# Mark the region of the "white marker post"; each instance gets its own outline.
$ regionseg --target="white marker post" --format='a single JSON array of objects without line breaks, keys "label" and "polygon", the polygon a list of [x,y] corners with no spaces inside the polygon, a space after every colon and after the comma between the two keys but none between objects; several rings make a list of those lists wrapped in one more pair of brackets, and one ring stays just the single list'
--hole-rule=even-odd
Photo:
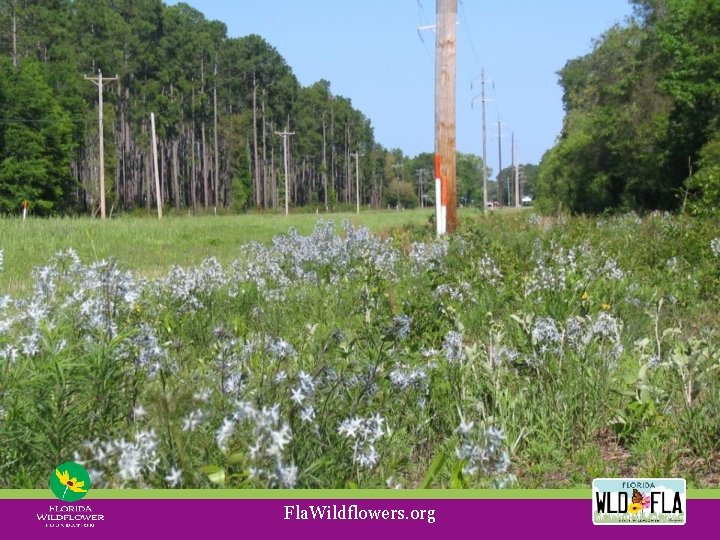
[{"label": "white marker post", "polygon": [[436,202],[436,221],[437,235],[440,236],[447,232],[447,184],[441,173],[441,156],[436,153],[435,160],[435,180]]},{"label": "white marker post", "polygon": [[441,178],[435,178],[435,196],[436,218],[436,231],[438,236],[442,235],[442,217],[441,194]]}]

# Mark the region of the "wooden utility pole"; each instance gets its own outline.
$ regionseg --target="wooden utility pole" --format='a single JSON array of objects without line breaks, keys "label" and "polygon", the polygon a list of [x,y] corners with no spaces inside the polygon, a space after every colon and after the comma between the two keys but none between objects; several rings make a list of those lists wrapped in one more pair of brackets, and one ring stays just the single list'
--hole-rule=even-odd
[{"label": "wooden utility pole", "polygon": [[488,193],[487,176],[487,142],[486,125],[485,88],[484,67],[481,71],[482,83],[482,121],[483,143],[483,153],[482,157],[483,161],[483,204],[484,212],[487,212]]},{"label": "wooden utility pole", "polygon": [[514,130],[511,133],[511,176],[508,180],[508,207],[513,206],[512,201],[515,196],[511,196],[511,192],[514,188],[515,170],[515,147]]},{"label": "wooden utility pole", "polygon": [[446,231],[453,234],[457,227],[456,200],[456,38],[457,0],[436,0],[436,67],[435,82],[436,86],[435,107],[435,149],[437,169],[436,173],[441,181],[441,193],[446,195]]},{"label": "wooden utility pole", "polygon": [[104,84],[118,79],[118,76],[102,78],[102,71],[98,71],[98,77],[89,77],[85,76],[85,79],[91,81],[98,87],[99,111],[99,183],[100,209],[101,219],[105,219],[106,215],[104,169],[104,157],[103,102],[103,88]]},{"label": "wooden utility pole", "polygon": [[359,214],[360,212],[360,202],[359,179],[359,154],[356,150],[355,154],[350,154],[355,157],[356,163],[356,213]]},{"label": "wooden utility pole", "polygon": [[402,157],[400,163],[392,165],[392,168],[400,171],[398,177],[396,178],[397,186],[397,190],[396,211],[399,211],[400,207],[400,183],[402,180],[402,174],[404,165]]},{"label": "wooden utility pole", "polygon": [[521,205],[521,196],[520,181],[519,158],[517,148],[513,139],[514,149],[513,155],[514,157],[514,176],[515,198],[515,207],[519,208]]},{"label": "wooden utility pole", "polygon": [[483,212],[487,212],[487,130],[485,127],[485,68],[483,68],[481,72],[482,82],[482,92],[483,126]]},{"label": "wooden utility pole", "polygon": [[151,131],[152,141],[153,163],[153,167],[155,183],[156,199],[158,219],[162,219],[162,196],[160,188],[159,172],[157,150],[157,144],[154,113],[151,113]]},{"label": "wooden utility pole", "polygon": [[493,100],[485,98],[485,85],[486,81],[484,73],[484,68],[481,68],[481,74],[480,78],[481,82],[481,94],[480,98],[482,110],[482,123],[483,149],[482,158],[483,162],[482,166],[483,184],[483,205],[484,213],[487,213],[488,197],[488,181],[487,158],[487,141],[486,118],[486,108],[485,103]]},{"label": "wooden utility pole", "polygon": [[424,181],[427,174],[429,170],[422,168],[416,171],[418,178],[419,196],[421,208],[424,208],[424,200],[425,196],[424,191]]},{"label": "wooden utility pole", "polygon": [[502,125],[498,116],[497,128],[498,126],[498,151],[499,161],[498,184],[497,188],[498,194],[498,203],[499,207],[503,207],[504,187],[504,183],[502,177],[502,147],[501,143],[502,137]]},{"label": "wooden utility pole", "polygon": [[285,187],[285,215],[289,215],[289,189],[288,172],[289,168],[288,157],[288,137],[294,135],[294,132],[288,132],[286,128],[286,130],[282,132],[275,132],[275,134],[283,137],[284,163]]}]

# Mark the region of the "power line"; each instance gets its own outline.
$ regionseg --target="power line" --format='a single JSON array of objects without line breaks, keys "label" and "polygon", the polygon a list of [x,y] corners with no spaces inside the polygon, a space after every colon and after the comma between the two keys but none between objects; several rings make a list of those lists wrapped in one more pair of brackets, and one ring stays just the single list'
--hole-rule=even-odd
[{"label": "power line", "polygon": [[472,37],[472,33],[470,30],[469,20],[468,19],[464,8],[464,4],[462,0],[457,0],[459,1],[461,14],[464,20],[464,25],[466,29],[472,52],[478,67],[480,67],[481,63],[476,49]]},{"label": "power line", "polygon": [[428,58],[432,63],[433,59],[431,53],[423,37],[422,32],[426,30],[433,29],[436,27],[428,23],[428,19],[425,15],[423,6],[421,0],[417,0],[419,21],[417,30],[418,36],[426,52]]}]

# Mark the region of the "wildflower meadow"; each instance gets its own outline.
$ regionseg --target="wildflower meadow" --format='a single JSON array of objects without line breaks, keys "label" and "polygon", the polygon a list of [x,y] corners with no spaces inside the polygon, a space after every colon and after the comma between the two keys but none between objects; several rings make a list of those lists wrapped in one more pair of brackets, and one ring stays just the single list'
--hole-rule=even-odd
[{"label": "wildflower meadow", "polygon": [[[19,290],[0,290],[0,488],[43,487],[53,465],[72,459],[88,468],[94,488],[519,488],[585,486],[596,476],[684,476],[692,487],[716,487],[720,474],[720,229],[717,221],[657,213],[589,218],[520,214],[464,218],[459,234],[435,240],[431,226],[398,227],[380,236],[363,227],[320,221],[308,236],[291,229],[269,241],[238,244],[228,263],[211,257],[196,265],[175,265],[149,275],[116,259],[80,257],[70,244],[37,265]],[[0,274],[14,264],[0,237]]]}]

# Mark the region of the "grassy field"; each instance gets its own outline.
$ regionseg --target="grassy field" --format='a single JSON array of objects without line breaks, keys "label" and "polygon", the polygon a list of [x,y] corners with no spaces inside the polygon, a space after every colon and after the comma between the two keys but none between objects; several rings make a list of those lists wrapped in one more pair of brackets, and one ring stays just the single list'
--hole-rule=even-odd
[{"label": "grassy field", "polygon": [[[24,223],[18,219],[0,219],[0,249],[5,251],[5,271],[0,273],[0,295],[4,291],[27,291],[31,268],[44,265],[55,252],[73,248],[85,262],[114,257],[125,267],[146,276],[156,276],[166,271],[173,265],[194,265],[209,257],[214,257],[224,264],[239,256],[241,245],[250,241],[269,242],[273,236],[287,232],[290,227],[296,228],[300,234],[310,234],[318,220],[334,221],[338,231],[344,219],[356,226],[362,224],[377,234],[400,227],[420,227],[428,224],[432,209],[406,211],[379,211],[356,213],[321,214],[261,215],[253,214],[191,217],[167,217],[161,221],[153,218],[123,217],[103,222],[86,218],[29,219]],[[464,211],[461,215],[472,216],[475,211]]]},{"label": "grassy field", "polygon": [[[543,217],[528,213],[464,214],[458,235],[437,240],[428,224],[429,211],[365,214],[360,218],[380,235],[339,225],[345,215],[332,215],[335,227],[317,226],[315,215],[176,218],[159,223],[148,219],[0,222],[2,261],[0,305],[0,487],[43,487],[53,466],[71,459],[86,464],[95,487],[353,488],[404,487],[586,487],[598,477],[685,477],[690,487],[718,487],[720,479],[720,223],[663,214],[587,218]],[[71,246],[80,254],[52,255]],[[31,280],[30,267],[44,265]],[[99,262],[113,254],[118,262]],[[292,225],[300,234],[285,234]]]}]

